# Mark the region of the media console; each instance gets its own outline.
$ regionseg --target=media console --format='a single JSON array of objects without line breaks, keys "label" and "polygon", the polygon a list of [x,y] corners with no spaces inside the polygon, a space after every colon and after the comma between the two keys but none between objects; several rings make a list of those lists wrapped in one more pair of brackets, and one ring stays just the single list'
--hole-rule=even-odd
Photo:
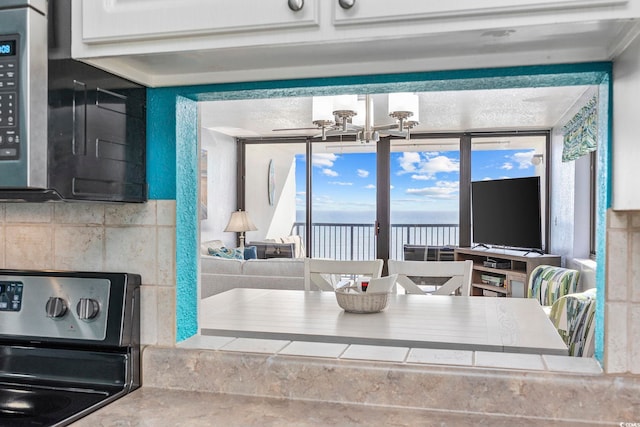
[{"label": "media console", "polygon": [[[532,253],[525,255],[520,251],[505,249],[487,249],[455,248],[454,253],[455,260],[472,260],[474,264],[472,275],[472,283],[471,294],[478,296],[493,296],[526,297],[528,279],[533,269],[539,265],[546,265],[561,266],[561,256]],[[501,268],[495,267],[489,265],[496,265]]]}]

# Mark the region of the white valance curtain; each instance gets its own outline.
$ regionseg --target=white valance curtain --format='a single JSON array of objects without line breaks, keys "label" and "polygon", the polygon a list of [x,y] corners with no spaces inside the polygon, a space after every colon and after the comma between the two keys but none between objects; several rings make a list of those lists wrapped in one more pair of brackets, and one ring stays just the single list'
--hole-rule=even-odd
[{"label": "white valance curtain", "polygon": [[596,96],[593,96],[587,103],[563,128],[564,138],[564,143],[562,157],[563,162],[572,161],[597,149],[597,140],[598,130],[597,109],[598,105]]}]

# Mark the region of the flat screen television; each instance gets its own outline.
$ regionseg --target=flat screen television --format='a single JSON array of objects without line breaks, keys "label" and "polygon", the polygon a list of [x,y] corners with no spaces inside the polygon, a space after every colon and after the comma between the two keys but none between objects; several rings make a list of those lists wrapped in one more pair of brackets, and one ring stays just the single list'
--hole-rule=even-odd
[{"label": "flat screen television", "polygon": [[477,245],[508,247],[527,250],[542,251],[540,177],[535,177],[475,181],[471,182],[472,210],[472,224],[473,242]]}]

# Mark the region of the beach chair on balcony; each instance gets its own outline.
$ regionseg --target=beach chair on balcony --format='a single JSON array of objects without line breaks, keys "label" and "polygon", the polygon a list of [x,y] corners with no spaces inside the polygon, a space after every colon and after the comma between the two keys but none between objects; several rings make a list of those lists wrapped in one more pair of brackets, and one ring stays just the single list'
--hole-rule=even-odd
[{"label": "beach chair on balcony", "polygon": [[398,274],[397,284],[404,288],[407,294],[458,295],[469,296],[471,291],[471,282],[473,263],[471,260],[461,261],[410,261],[388,260],[389,275]]},{"label": "beach chair on balcony", "polygon": [[334,291],[337,284],[344,279],[355,279],[359,276],[368,277],[372,279],[380,278],[382,272],[383,264],[383,260],[349,261],[341,260],[319,259],[305,258],[304,279],[305,290]]}]

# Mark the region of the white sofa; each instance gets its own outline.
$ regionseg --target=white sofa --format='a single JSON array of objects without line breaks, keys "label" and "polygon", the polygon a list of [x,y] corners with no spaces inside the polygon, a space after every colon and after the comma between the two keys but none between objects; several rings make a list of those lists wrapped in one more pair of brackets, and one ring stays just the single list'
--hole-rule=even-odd
[{"label": "white sofa", "polygon": [[201,298],[203,298],[235,288],[287,289],[304,290],[304,258],[288,258],[254,259],[247,260],[225,259],[201,254]]}]

